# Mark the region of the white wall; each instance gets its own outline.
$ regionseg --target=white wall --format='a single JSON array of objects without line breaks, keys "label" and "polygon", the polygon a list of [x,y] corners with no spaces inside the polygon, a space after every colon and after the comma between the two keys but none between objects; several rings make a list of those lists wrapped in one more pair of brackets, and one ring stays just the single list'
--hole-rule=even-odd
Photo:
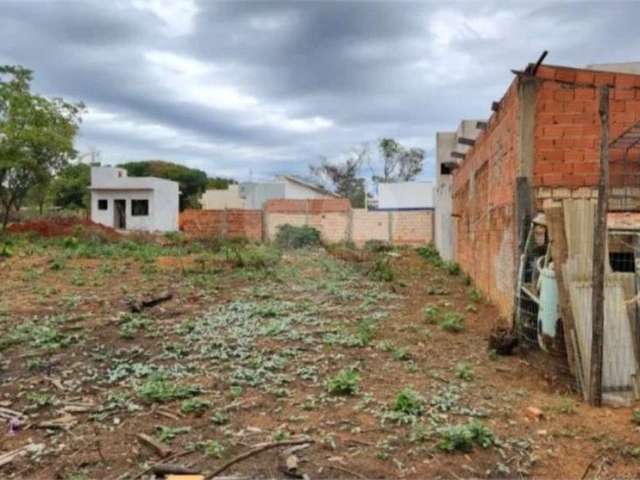
[{"label": "white wall", "polygon": [[452,174],[441,174],[441,163],[451,161],[451,153],[454,149],[456,144],[456,132],[438,132],[436,135],[436,170],[435,175],[436,179],[435,198],[435,216],[434,221],[435,225],[434,238],[435,244],[442,258],[446,260],[453,260],[454,256],[454,232],[452,219],[451,215],[452,211]]},{"label": "white wall", "polygon": [[[91,217],[92,221],[115,229],[115,221],[114,200],[121,199],[126,201],[126,230],[161,231],[177,231],[179,219],[179,184],[173,181],[151,177],[127,177],[125,170],[111,167],[92,167],[91,174],[92,183],[91,190]],[[132,216],[131,211],[131,201],[135,199],[148,200],[149,204],[148,215],[144,216]],[[98,210],[98,203],[99,199],[107,199],[107,210]]]},{"label": "white wall", "polygon": [[380,183],[378,186],[378,209],[419,208],[433,208],[434,204],[433,197],[433,182],[398,182],[396,183]]},{"label": "white wall", "polygon": [[227,189],[211,189],[206,191],[201,198],[201,204],[203,209],[223,209],[227,208],[244,209],[246,204],[245,199],[241,198],[239,185],[229,185]]},{"label": "white wall", "polygon": [[[95,223],[99,223],[111,228],[115,228],[115,219],[114,200],[123,198],[126,202],[126,230],[140,230],[151,231],[156,230],[154,222],[154,191],[126,191],[94,190],[91,196],[91,218]],[[149,201],[149,216],[131,216],[131,199],[145,199]],[[106,199],[108,204],[107,210],[98,210],[98,199]]]},{"label": "white wall", "polygon": [[279,178],[278,180],[283,182],[285,185],[285,199],[309,199],[330,198],[334,198],[330,195],[325,194],[291,181],[285,178]]},{"label": "white wall", "polygon": [[179,230],[179,183],[162,179],[158,179],[154,192],[154,210],[152,215],[150,204],[150,215],[153,218],[154,230],[165,232]]}]

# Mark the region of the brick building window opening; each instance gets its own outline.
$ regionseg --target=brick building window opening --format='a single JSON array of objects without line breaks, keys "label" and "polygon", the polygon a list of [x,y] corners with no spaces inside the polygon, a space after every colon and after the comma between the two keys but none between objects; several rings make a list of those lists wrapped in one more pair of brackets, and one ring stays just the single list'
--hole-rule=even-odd
[{"label": "brick building window opening", "polygon": [[614,272],[620,272],[635,273],[635,261],[633,252],[609,252],[609,261],[611,268]]},{"label": "brick building window opening", "polygon": [[449,175],[452,173],[452,169],[448,166],[444,164],[440,164],[440,174],[443,175]]},{"label": "brick building window opening", "polygon": [[106,199],[98,199],[98,204],[97,202],[98,210],[107,210],[108,208],[108,200]]},{"label": "brick building window opening", "polygon": [[149,212],[149,200],[131,200],[131,212],[132,216],[148,216]]}]

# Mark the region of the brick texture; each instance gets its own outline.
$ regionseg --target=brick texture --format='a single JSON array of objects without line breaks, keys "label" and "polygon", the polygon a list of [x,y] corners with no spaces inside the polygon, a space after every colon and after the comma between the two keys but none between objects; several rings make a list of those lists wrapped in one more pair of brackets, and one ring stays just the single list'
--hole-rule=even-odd
[{"label": "brick texture", "polygon": [[[518,119],[522,111],[518,96],[519,78],[516,77],[500,102],[500,107],[489,120],[487,130],[481,134],[460,167],[454,171],[452,192],[456,259],[477,285],[499,307],[500,313],[509,318],[513,307],[517,249],[515,222],[515,183],[518,172],[520,138]],[[611,84],[609,138],[613,140],[640,119],[640,75],[611,73],[550,66],[540,66],[536,77],[538,84],[535,100],[534,154],[532,179],[538,209],[566,198],[593,198],[598,178],[600,139],[597,86]],[[610,150],[610,186],[613,193],[637,181],[640,170],[638,156],[624,163],[621,152]],[[611,202],[612,208],[629,208],[628,204],[619,204],[615,199]]]},{"label": "brick texture", "polygon": [[389,219],[392,212],[380,211],[368,211],[364,209],[354,209],[352,215],[352,241],[358,246],[362,246],[367,240],[377,240],[387,242],[391,242],[389,223]]},{"label": "brick texture", "polygon": [[256,210],[232,209],[224,210],[193,210],[189,209],[180,213],[180,230],[191,236],[218,236],[232,238],[246,238],[255,241],[260,241],[262,238],[262,210]]}]

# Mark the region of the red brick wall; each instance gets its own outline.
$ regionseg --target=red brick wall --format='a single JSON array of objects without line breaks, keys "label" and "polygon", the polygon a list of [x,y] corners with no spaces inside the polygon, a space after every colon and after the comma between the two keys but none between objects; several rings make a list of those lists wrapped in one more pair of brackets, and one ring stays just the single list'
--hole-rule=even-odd
[{"label": "red brick wall", "polygon": [[[483,292],[497,304],[502,314],[508,317],[511,312],[516,275],[515,184],[518,171],[520,141],[519,120],[522,110],[518,96],[519,79],[515,78],[505,94],[496,113],[490,118],[488,125],[453,176],[453,206],[456,259]],[[623,74],[547,66],[541,66],[536,76],[534,148],[532,185],[536,191],[538,207],[556,197],[561,198],[592,196],[598,177],[600,136],[597,87],[603,84],[611,84],[610,98],[609,141],[613,140],[640,119],[640,75]],[[610,150],[612,189],[628,185],[629,178],[637,185],[640,173],[637,156],[623,167],[620,151]]]},{"label": "red brick wall", "polygon": [[221,236],[231,238],[246,238],[255,241],[260,241],[262,238],[262,210],[228,209],[226,210],[186,210],[180,213],[180,230],[189,235],[198,236]]},{"label": "red brick wall", "polygon": [[[573,188],[596,185],[598,180],[598,167],[600,143],[600,124],[598,110],[599,101],[597,86],[605,84],[611,85],[609,107],[609,141],[613,140],[633,124],[640,120],[640,75],[583,70],[548,66],[541,66],[536,76],[540,79],[540,88],[537,96],[536,113],[534,187],[564,187]],[[638,174],[637,163],[624,167],[622,163],[622,151],[610,150],[610,185],[624,187],[630,168]],[[637,154],[632,161],[637,162]]]},{"label": "red brick wall", "polygon": [[515,275],[515,228],[513,220],[514,212],[514,192],[517,173],[518,125],[518,107],[517,85],[514,81],[501,101],[499,110],[490,120],[488,129],[477,139],[475,147],[470,150],[460,168],[454,171],[453,184],[453,213],[456,218],[454,225],[456,259],[466,273],[470,275],[479,289],[496,303],[503,315],[508,316],[511,308]]}]

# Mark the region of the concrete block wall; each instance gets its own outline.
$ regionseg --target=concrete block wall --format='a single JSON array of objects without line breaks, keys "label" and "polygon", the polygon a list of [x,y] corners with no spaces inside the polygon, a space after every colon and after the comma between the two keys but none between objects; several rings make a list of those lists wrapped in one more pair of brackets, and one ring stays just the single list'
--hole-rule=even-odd
[{"label": "concrete block wall", "polygon": [[286,224],[297,226],[309,225],[320,230],[322,240],[331,243],[346,241],[349,237],[349,231],[351,207],[348,199],[314,199],[304,200],[282,199],[275,199],[266,201],[264,208],[265,216],[265,232],[268,240],[274,240],[280,226]]},{"label": "concrete block wall", "polygon": [[423,245],[432,242],[433,210],[403,211],[369,211],[362,209],[351,209],[349,201],[344,199],[315,199],[313,200],[269,200],[265,206],[265,231],[268,239],[274,239],[280,225],[288,224],[297,226],[308,225],[318,229],[323,240],[329,243],[352,241],[359,247],[369,240],[379,240],[401,245]]},{"label": "concrete block wall", "polygon": [[188,235],[200,237],[213,237],[218,236],[232,238],[246,238],[253,241],[258,241],[262,240],[262,210],[256,210],[232,209],[222,210],[198,210],[188,209],[180,213],[180,230],[184,232]]},{"label": "concrete block wall", "polygon": [[352,225],[351,240],[358,246],[362,246],[367,240],[375,240],[387,242],[392,242],[389,219],[393,212],[383,211],[368,211],[364,209],[353,209],[352,214]]}]

